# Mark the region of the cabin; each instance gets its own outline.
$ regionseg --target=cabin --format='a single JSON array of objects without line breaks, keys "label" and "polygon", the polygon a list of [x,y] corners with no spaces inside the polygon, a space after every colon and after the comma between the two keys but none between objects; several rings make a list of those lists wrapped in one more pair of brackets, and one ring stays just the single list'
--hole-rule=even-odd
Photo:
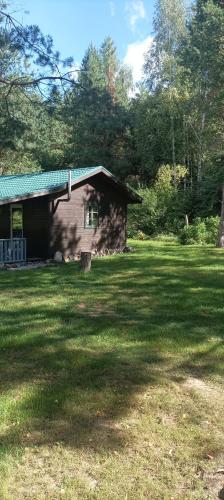
[{"label": "cabin", "polygon": [[84,168],[74,168],[67,170],[58,170],[46,172],[0,176],[0,263],[24,261],[28,259],[51,259],[60,252],[63,258],[71,258],[83,251],[99,252],[125,248],[126,242],[127,205],[131,203],[142,203],[142,198],[130,188],[118,180],[108,170],[101,166]]}]

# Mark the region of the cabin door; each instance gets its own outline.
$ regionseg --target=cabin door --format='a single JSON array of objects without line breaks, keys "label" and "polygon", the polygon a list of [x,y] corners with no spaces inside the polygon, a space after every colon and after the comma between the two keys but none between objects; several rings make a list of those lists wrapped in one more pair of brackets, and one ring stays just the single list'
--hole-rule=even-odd
[{"label": "cabin door", "polygon": [[18,204],[16,204],[10,206],[10,235],[11,239],[19,238],[23,238],[23,206]]}]

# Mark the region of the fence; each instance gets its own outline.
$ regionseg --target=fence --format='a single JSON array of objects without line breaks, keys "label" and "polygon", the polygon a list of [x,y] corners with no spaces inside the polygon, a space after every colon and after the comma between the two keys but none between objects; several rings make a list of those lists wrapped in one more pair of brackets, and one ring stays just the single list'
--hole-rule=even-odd
[{"label": "fence", "polygon": [[0,263],[6,263],[21,262],[26,260],[26,238],[15,238],[13,239],[0,239]]}]

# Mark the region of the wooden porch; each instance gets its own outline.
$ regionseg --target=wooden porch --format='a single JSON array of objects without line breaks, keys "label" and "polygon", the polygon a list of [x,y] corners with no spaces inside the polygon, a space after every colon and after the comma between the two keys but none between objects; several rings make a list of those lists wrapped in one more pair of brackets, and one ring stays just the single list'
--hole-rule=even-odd
[{"label": "wooden porch", "polygon": [[7,263],[22,262],[26,261],[26,251],[27,243],[26,238],[14,238],[12,239],[0,239],[0,263]]}]

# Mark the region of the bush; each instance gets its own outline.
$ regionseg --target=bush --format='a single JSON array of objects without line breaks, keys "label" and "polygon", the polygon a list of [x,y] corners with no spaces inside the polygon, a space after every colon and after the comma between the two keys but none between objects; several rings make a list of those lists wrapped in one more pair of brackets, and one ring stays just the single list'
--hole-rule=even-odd
[{"label": "bush", "polygon": [[151,187],[138,189],[138,193],[143,197],[143,203],[140,205],[134,205],[130,206],[128,216],[128,237],[137,237],[138,231],[142,232],[149,236],[154,236],[161,233],[168,234],[173,233],[178,234],[184,222],[184,214],[189,211],[189,197],[184,193],[182,183],[183,179],[186,174],[186,168],[181,166],[176,166],[175,172],[176,184],[173,183],[174,173],[174,168],[168,165],[164,165],[159,168],[154,184]]},{"label": "bush", "polygon": [[144,240],[148,239],[148,237],[143,231],[139,230],[136,235],[136,239],[140,240]]},{"label": "bush", "polygon": [[197,219],[192,225],[186,226],[180,231],[179,239],[181,244],[186,245],[201,244],[206,242],[206,229],[205,222]]},{"label": "bush", "polygon": [[180,243],[184,245],[203,244],[216,244],[218,232],[219,224],[219,217],[217,216],[215,217],[208,217],[204,219],[196,218],[192,224],[188,226],[186,226],[180,231],[179,235],[179,239]]},{"label": "bush", "polygon": [[210,216],[205,219],[206,231],[206,242],[209,243],[216,245],[218,237],[219,228],[220,222],[220,218],[217,216]]},{"label": "bush", "polygon": [[129,229],[127,233],[128,238],[139,240],[144,240],[149,239],[149,236],[144,233],[143,231],[139,230]]},{"label": "bush", "polygon": [[151,235],[155,233],[158,225],[158,218],[156,209],[157,205],[157,197],[153,189],[145,188],[147,189],[139,189],[138,192],[143,198],[143,203],[138,205],[130,205],[128,211],[128,237],[133,238],[138,238],[139,232],[143,233],[147,235]]}]

